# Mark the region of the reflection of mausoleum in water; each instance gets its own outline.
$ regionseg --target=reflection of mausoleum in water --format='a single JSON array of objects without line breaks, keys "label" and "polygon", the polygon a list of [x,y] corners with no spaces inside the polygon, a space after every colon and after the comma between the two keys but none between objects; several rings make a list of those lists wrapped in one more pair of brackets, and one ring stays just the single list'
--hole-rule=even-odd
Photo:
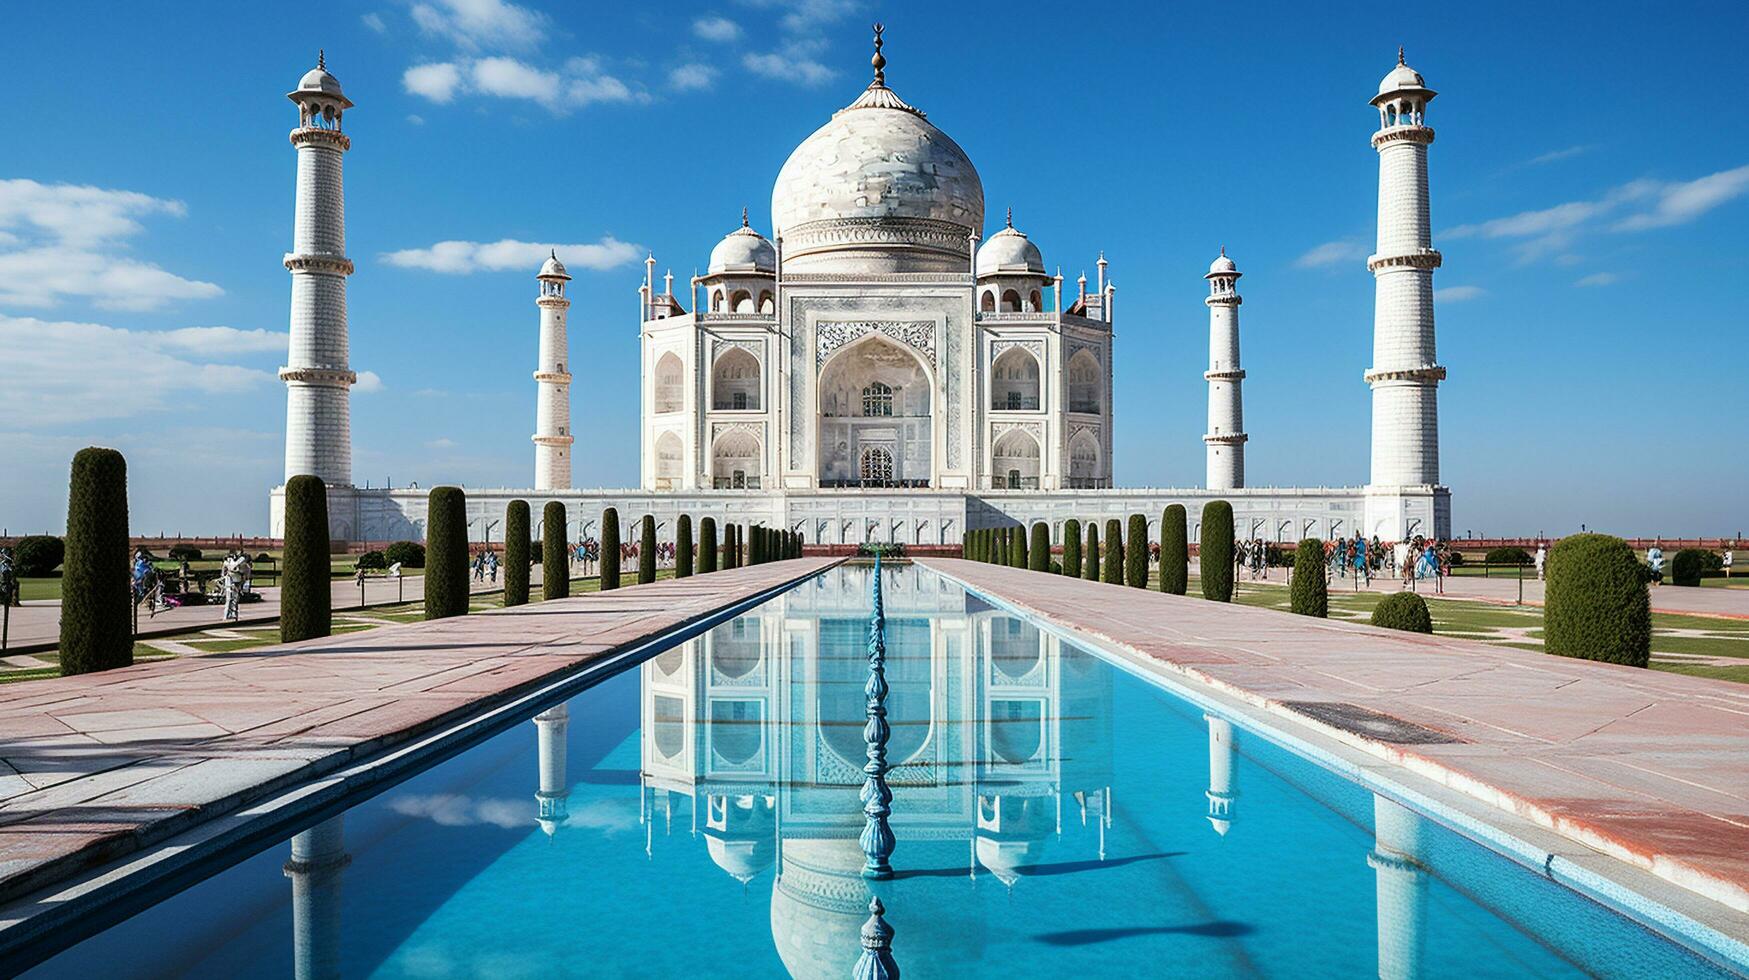
[{"label": "reflection of mausoleum in water", "polygon": [[[746,883],[773,868],[772,929],[785,964],[798,976],[849,975],[870,895],[862,872],[863,786],[868,570],[846,569],[842,578],[827,575],[772,601],[768,615],[739,619],[657,657],[642,667],[643,794],[651,846],[672,830],[697,830],[718,867]],[[1090,655],[980,601],[937,577],[902,571],[886,577],[888,755],[896,867],[923,845],[955,844],[957,874],[993,877],[1012,888],[1037,864],[1061,858],[1096,860],[1103,856],[1111,777],[1110,676]]]}]

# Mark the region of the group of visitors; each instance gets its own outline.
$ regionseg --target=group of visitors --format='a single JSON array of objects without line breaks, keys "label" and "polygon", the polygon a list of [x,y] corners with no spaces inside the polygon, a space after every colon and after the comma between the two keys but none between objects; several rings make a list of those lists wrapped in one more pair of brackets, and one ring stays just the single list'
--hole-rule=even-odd
[{"label": "group of visitors", "polygon": [[499,560],[496,552],[488,550],[478,555],[471,564],[475,581],[496,583],[499,566]]},{"label": "group of visitors", "polygon": [[1332,578],[1347,578],[1352,571],[1356,583],[1369,585],[1374,572],[1393,571],[1402,562],[1394,549],[1387,549],[1376,534],[1370,541],[1358,531],[1352,538],[1337,538],[1325,543],[1326,559]]},{"label": "group of visitors", "polygon": [[1248,570],[1252,580],[1267,579],[1269,560],[1268,547],[1260,536],[1249,541],[1237,541],[1235,547],[1235,563],[1237,569]]}]

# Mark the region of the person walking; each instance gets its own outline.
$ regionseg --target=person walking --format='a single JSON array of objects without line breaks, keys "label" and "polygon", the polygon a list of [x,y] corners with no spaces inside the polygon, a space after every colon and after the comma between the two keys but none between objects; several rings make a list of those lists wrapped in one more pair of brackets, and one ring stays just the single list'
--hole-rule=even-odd
[{"label": "person walking", "polygon": [[223,592],[225,607],[224,620],[235,621],[239,618],[238,604],[239,605],[242,581],[239,555],[234,551],[226,556],[221,567],[221,585]]},{"label": "person walking", "polygon": [[497,578],[499,564],[496,552],[490,552],[487,557],[487,570],[489,582],[495,585]]},{"label": "person walking", "polygon": [[1729,581],[1734,561],[1734,554],[1732,549],[1726,548],[1722,557],[1722,568],[1727,582]]},{"label": "person walking", "polygon": [[1663,576],[1664,555],[1660,547],[1654,545],[1647,550],[1647,563],[1651,571],[1651,580],[1654,585],[1661,585]]},{"label": "person walking", "polygon": [[1363,584],[1370,587],[1370,567],[1368,563],[1368,549],[1367,542],[1363,535],[1357,532],[1353,544],[1352,557],[1357,585]]},{"label": "person walking", "polygon": [[1538,546],[1533,558],[1536,574],[1538,581],[1544,581],[1545,567],[1547,559],[1547,551],[1546,544],[1539,542]]},{"label": "person walking", "polygon": [[1427,572],[1432,578],[1436,587],[1436,594],[1443,595],[1443,585],[1441,561],[1434,542],[1429,541],[1426,545],[1422,556]]}]

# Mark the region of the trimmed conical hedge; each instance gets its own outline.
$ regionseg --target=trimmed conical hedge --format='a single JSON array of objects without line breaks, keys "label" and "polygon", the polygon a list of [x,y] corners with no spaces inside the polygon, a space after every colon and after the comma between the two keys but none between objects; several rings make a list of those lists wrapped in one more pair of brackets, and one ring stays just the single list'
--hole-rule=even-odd
[{"label": "trimmed conical hedge", "polygon": [[1027,544],[1023,526],[1009,529],[1009,540],[1008,561],[1009,567],[1020,568],[1027,568]]},{"label": "trimmed conical hedge", "polygon": [[1083,578],[1088,581],[1099,581],[1101,576],[1101,558],[1098,520],[1094,519],[1088,521],[1086,525],[1086,540],[1084,558]]},{"label": "trimmed conical hedge", "polygon": [[1199,553],[1200,586],[1203,596],[1211,600],[1224,602],[1231,601],[1234,585],[1234,517],[1231,504],[1224,500],[1214,500],[1205,505],[1202,518]]},{"label": "trimmed conical hedge", "polygon": [[1429,610],[1424,600],[1414,592],[1398,592],[1387,596],[1374,608],[1369,621],[1372,626],[1430,634],[1434,631]]},{"label": "trimmed conical hedge", "polygon": [[1160,587],[1162,592],[1179,595],[1186,595],[1188,584],[1188,544],[1187,511],[1183,505],[1173,504],[1164,509],[1161,526]]},{"label": "trimmed conical hedge", "polygon": [[1126,544],[1122,536],[1122,525],[1116,518],[1107,519],[1104,530],[1105,540],[1104,574],[1102,579],[1109,584],[1123,584],[1123,574]]},{"label": "trimmed conical hedge", "polygon": [[1048,525],[1042,521],[1032,524],[1030,548],[1028,552],[1029,568],[1035,571],[1050,571],[1051,555]]},{"label": "trimmed conical hedge", "polygon": [[543,599],[550,600],[569,597],[569,549],[567,539],[567,513],[563,502],[550,501],[543,507],[542,530]]},{"label": "trimmed conical hedge", "polygon": [[504,607],[510,607],[528,604],[529,598],[531,537],[530,539],[530,507],[527,501],[518,499],[508,502],[506,513],[504,583]]},{"label": "trimmed conical hedge", "polygon": [[76,453],[71,464],[63,573],[59,652],[61,674],[72,675],[129,666],[132,662],[132,622],[126,462],[122,454],[113,449],[90,447]]},{"label": "trimmed conical hedge", "polygon": [[621,584],[621,541],[619,515],[616,508],[608,507],[603,512],[601,523],[599,591],[606,591],[619,588]]},{"label": "trimmed conical hedge", "polygon": [[311,475],[297,475],[287,481],[284,492],[284,547],[281,566],[280,640],[286,643],[330,635],[332,627],[332,602],[330,546],[326,487],[321,478]]},{"label": "trimmed conical hedge", "polygon": [[698,554],[698,570],[700,574],[711,573],[717,571],[719,558],[716,521],[713,517],[707,516],[700,521],[700,538]]},{"label": "trimmed conical hedge", "polygon": [[1125,579],[1127,586],[1146,589],[1150,554],[1146,517],[1141,514],[1132,514],[1128,519],[1127,545],[1125,551]]},{"label": "trimmed conical hedge", "polygon": [[657,557],[657,545],[655,519],[650,515],[645,515],[640,522],[638,584],[647,584],[656,581]]},{"label": "trimmed conical hedge", "polygon": [[1061,568],[1061,573],[1066,576],[1079,577],[1081,573],[1081,524],[1078,519],[1070,518],[1065,521],[1063,532],[1063,554]]},{"label": "trimmed conical hedge", "polygon": [[676,553],[675,578],[689,577],[693,574],[694,554],[691,517],[682,513],[676,520]]},{"label": "trimmed conical hedge", "polygon": [[1326,618],[1328,614],[1328,588],[1323,540],[1309,537],[1300,541],[1296,549],[1293,570],[1293,579],[1290,591],[1290,610],[1297,614]]},{"label": "trimmed conical hedge", "polygon": [[470,578],[465,493],[460,487],[440,486],[429,491],[424,593],[425,619],[431,620],[468,614]]},{"label": "trimmed conical hedge", "polygon": [[1547,560],[1544,620],[1546,653],[1641,667],[1648,666],[1651,634],[1650,605],[1646,570],[1624,540],[1611,536],[1592,533],[1563,537],[1549,553]]}]

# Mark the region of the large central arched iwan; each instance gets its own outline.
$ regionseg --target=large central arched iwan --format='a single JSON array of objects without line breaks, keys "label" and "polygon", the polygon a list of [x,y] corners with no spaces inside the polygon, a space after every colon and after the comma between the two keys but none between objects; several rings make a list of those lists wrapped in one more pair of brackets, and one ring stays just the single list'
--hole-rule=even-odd
[{"label": "large central arched iwan", "polygon": [[871,335],[838,351],[826,363],[819,379],[819,477],[821,486],[929,486],[931,478],[933,434],[931,380],[920,359],[908,349],[881,335]]}]

